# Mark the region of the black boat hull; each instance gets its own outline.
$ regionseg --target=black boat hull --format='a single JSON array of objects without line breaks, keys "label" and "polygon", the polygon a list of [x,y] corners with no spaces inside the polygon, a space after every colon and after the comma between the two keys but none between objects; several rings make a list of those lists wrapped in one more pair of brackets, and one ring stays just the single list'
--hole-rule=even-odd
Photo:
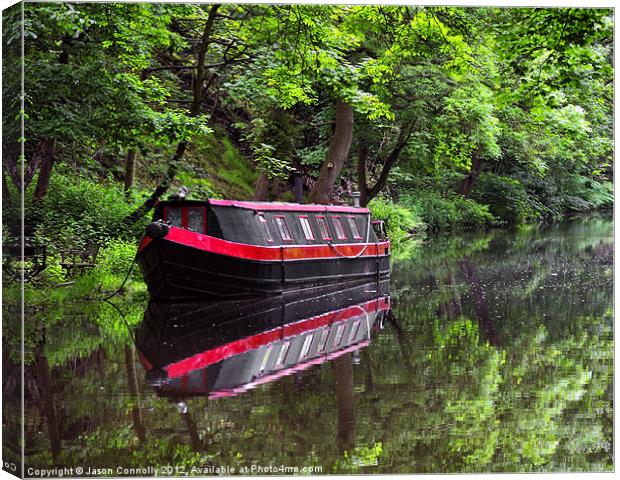
[{"label": "black boat hull", "polygon": [[314,288],[337,284],[353,284],[362,282],[379,281],[388,277],[390,272],[389,255],[335,256],[331,258],[309,258],[278,260],[259,260],[235,257],[189,246],[163,238],[153,240],[140,251],[137,260],[152,298],[169,301],[189,301],[248,297],[296,291],[307,292]]}]

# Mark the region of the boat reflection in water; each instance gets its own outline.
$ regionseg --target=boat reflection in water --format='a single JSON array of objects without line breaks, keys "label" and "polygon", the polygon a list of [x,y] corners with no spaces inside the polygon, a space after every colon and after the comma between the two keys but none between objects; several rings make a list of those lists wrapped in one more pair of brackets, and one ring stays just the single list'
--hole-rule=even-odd
[{"label": "boat reflection in water", "polygon": [[369,345],[372,330],[380,328],[384,316],[390,308],[388,280],[338,290],[316,292],[312,297],[274,296],[242,302],[229,302],[181,304],[150,303],[142,323],[136,333],[136,342],[141,361],[147,372],[147,380],[160,396],[169,397],[173,400],[194,396],[206,396],[210,399],[237,395],[257,386],[331,360]]}]

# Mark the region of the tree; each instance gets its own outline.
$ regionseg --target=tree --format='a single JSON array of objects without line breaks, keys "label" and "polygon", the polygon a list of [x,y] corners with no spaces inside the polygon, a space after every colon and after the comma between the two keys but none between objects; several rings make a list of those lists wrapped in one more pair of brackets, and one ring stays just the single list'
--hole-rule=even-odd
[{"label": "tree", "polygon": [[[189,117],[195,118],[200,115],[202,108],[202,104],[208,89],[207,76],[207,71],[205,63],[208,50],[213,41],[213,31],[219,4],[214,4],[210,6],[208,14],[204,24],[204,29],[197,48],[194,68],[196,72],[193,82],[191,105],[189,111]],[[187,148],[191,131],[186,136],[180,140],[170,161],[164,177],[157,186],[151,195],[130,215],[126,219],[128,223],[132,223],[142,217],[156,205],[160,198],[169,188],[175,176],[184,154]]]},{"label": "tree", "polygon": [[326,161],[321,168],[318,178],[310,194],[310,200],[317,203],[330,203],[335,183],[348,157],[353,135],[353,108],[342,100],[338,100],[336,104],[335,125],[334,132],[329,145]]},{"label": "tree", "polygon": [[[90,156],[97,158],[102,149],[118,148],[134,151],[146,144],[168,144],[182,139],[203,126],[201,119],[192,120],[184,111],[165,103],[177,85],[177,79],[143,74],[156,61],[158,50],[178,48],[179,36],[169,30],[170,12],[166,5],[97,4],[85,5],[63,4],[27,4],[25,8],[25,53],[26,129],[25,136],[26,167],[25,184],[29,183],[39,171],[33,197],[38,201],[46,194],[54,164],[59,159],[75,164]],[[9,155],[4,166],[15,182],[16,161],[15,155]],[[19,37],[4,36],[5,42],[19,45]]]}]

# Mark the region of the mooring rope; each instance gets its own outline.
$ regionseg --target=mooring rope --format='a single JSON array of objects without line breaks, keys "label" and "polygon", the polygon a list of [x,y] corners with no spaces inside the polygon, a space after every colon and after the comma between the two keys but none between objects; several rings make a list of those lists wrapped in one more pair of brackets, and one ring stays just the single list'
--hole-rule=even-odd
[{"label": "mooring rope", "polygon": [[111,294],[101,299],[102,301],[106,301],[112,298],[122,292],[123,288],[128,280],[130,276],[137,259],[138,255],[137,252],[133,259],[125,277],[118,289]]},{"label": "mooring rope", "polygon": [[121,309],[117,305],[106,299],[102,300],[102,301],[110,305],[118,312],[122,319],[132,342],[135,346],[136,344],[136,340],[134,334],[134,332],[127,322],[126,318]]},{"label": "mooring rope", "polygon": [[369,213],[368,215],[367,230],[366,235],[365,244],[364,248],[354,255],[347,255],[339,251],[335,245],[331,242],[326,243],[339,255],[344,258],[351,259],[359,258],[367,249],[369,245],[368,240],[369,240],[371,224],[371,218]]},{"label": "mooring rope", "polygon": [[117,290],[111,294],[99,300],[110,305],[118,312],[121,317],[129,335],[134,345],[136,345],[136,341],[133,330],[129,325],[124,314],[118,306],[109,300],[122,292],[123,288],[128,280],[130,276],[138,256],[137,252],[131,263],[123,281]]}]

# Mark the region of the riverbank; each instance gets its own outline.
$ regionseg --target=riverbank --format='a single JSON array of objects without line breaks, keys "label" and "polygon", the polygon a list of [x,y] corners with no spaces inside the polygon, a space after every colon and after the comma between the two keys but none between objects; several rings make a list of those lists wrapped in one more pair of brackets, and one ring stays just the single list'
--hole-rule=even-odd
[{"label": "riverbank", "polygon": [[[122,220],[142,201],[148,190],[136,190],[128,197],[114,180],[96,182],[88,178],[80,178],[77,182],[68,175],[57,173],[51,181],[49,195],[26,210],[26,225],[33,225],[32,238],[47,247],[47,266],[44,271],[25,285],[26,301],[32,304],[58,304],[83,298],[102,298],[114,291],[120,286],[133,260],[139,239],[148,221],[147,216],[136,224],[128,226]],[[385,221],[388,235],[393,243],[393,258],[404,259],[414,256],[421,243],[434,242],[436,238],[454,233],[484,231],[493,228],[511,228],[548,222],[556,222],[570,215],[589,209],[599,211],[610,207],[613,196],[599,195],[587,203],[581,202],[582,210],[578,212],[558,211],[553,215],[543,215],[548,209],[539,208],[534,197],[509,205],[511,196],[491,204],[480,203],[473,198],[466,198],[451,191],[443,192],[432,189],[428,186],[416,191],[401,187],[399,194],[379,196],[368,203],[374,218]],[[83,248],[89,244],[100,245],[100,251],[95,268],[82,275],[70,276],[61,266],[61,252],[71,248]],[[138,270],[134,268],[123,287],[122,295],[147,295]],[[231,164],[228,178],[247,177],[247,167],[240,160]],[[7,301],[17,301],[20,297],[19,285],[5,282],[4,295]],[[218,185],[224,191],[207,193],[217,197],[226,197],[233,194],[237,187],[227,187],[228,183],[222,182]],[[8,207],[3,213],[5,224],[15,222]],[[474,198],[482,198],[480,193],[474,188]],[[5,236],[10,230],[4,227]]]}]

